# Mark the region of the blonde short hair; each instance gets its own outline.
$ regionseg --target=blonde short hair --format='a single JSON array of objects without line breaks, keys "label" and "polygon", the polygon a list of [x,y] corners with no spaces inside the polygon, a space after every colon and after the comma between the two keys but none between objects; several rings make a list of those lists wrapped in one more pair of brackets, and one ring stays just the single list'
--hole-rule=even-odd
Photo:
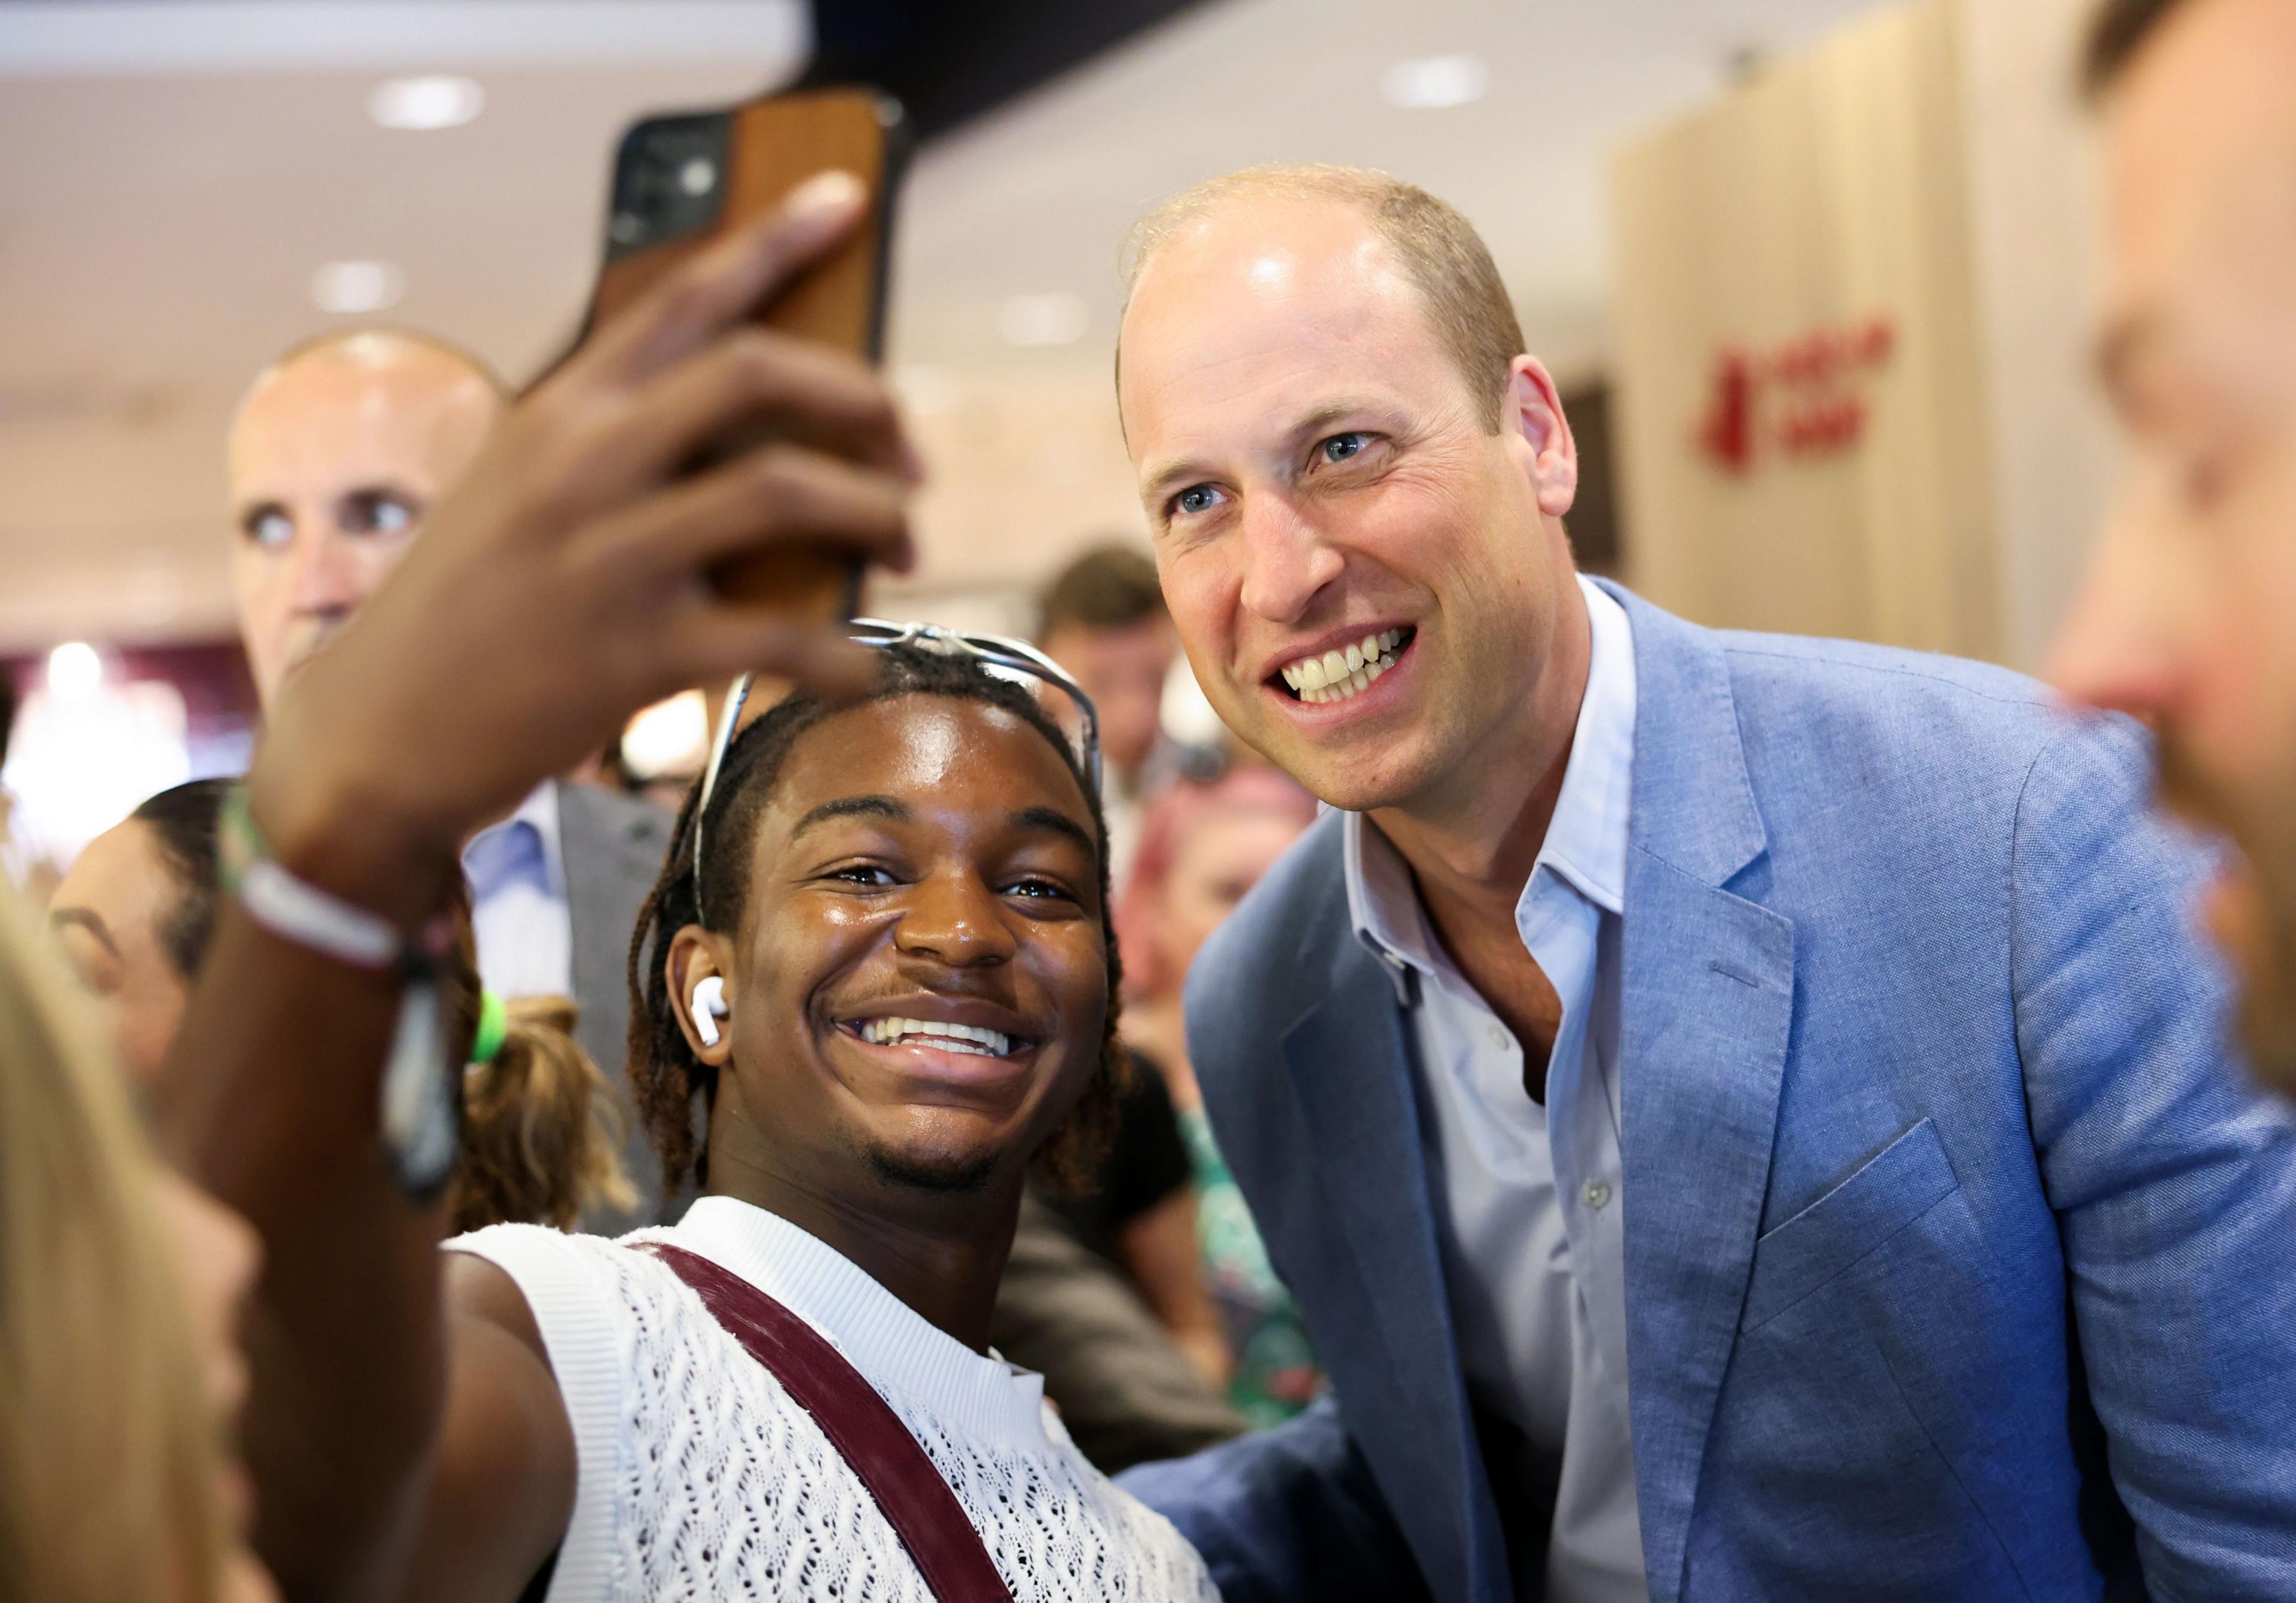
[{"label": "blonde short hair", "polygon": [[1392,251],[1422,299],[1431,323],[1472,392],[1482,405],[1486,428],[1500,428],[1512,362],[1527,348],[1509,296],[1488,248],[1463,215],[1439,197],[1374,169],[1322,164],[1267,164],[1207,180],[1168,198],[1136,222],[1126,238],[1122,256],[1127,308],[1147,263],[1182,226],[1238,199],[1257,193],[1328,199],[1357,206]]}]

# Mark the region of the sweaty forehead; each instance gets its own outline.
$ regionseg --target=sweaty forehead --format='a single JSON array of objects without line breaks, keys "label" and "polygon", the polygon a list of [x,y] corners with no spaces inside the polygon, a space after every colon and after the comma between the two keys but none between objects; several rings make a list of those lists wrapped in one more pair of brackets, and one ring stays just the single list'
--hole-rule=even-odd
[{"label": "sweaty forehead", "polygon": [[1203,408],[1246,399],[1267,405],[1316,405],[1327,391],[1424,379],[1447,364],[1419,292],[1362,209],[1341,200],[1249,192],[1226,199],[1183,223],[1155,247],[1136,278],[1120,332],[1120,405],[1136,452],[1151,438],[1185,422]]},{"label": "sweaty forehead", "polygon": [[768,806],[783,831],[824,802],[854,796],[881,796],[906,804],[919,812],[976,813],[998,821],[1026,807],[1053,807],[1090,830],[1081,790],[1057,751],[1042,733],[1004,707],[922,692],[871,702],[824,719],[805,732],[791,747]]}]

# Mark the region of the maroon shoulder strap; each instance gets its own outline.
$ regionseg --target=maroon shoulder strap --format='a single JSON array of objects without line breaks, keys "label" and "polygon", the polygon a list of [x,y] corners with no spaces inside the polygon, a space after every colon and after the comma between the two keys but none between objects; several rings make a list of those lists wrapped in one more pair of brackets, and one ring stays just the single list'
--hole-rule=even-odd
[{"label": "maroon shoulder strap", "polygon": [[656,1256],[698,1294],[709,1313],[810,1415],[869,1490],[939,1603],[1013,1603],[1012,1595],[953,1491],[898,1415],[859,1372],[818,1332],[770,1296],[706,1258],[675,1246],[654,1241],[637,1247]]}]

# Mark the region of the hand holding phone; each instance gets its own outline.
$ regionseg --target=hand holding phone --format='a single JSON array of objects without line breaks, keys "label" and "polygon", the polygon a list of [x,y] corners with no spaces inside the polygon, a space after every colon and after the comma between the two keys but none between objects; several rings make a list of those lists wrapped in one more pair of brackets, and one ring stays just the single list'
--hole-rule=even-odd
[{"label": "hand holding phone", "polygon": [[[780,207],[800,185],[827,169],[851,174],[866,192],[863,217],[844,240],[755,310],[753,321],[761,328],[873,363],[881,352],[891,201],[905,151],[899,107],[886,96],[862,89],[824,89],[761,98],[722,110],[648,119],[627,132],[616,157],[606,254],[589,317],[592,326],[631,302],[712,240]],[[785,547],[731,560],[714,571],[713,581],[727,597],[808,620],[847,618],[857,611],[860,566],[848,552],[819,545]],[[760,429],[743,427],[714,439],[689,467],[698,470],[758,444]]]},{"label": "hand holding phone", "polygon": [[[801,192],[788,207],[713,240],[611,318],[510,410],[468,471],[429,512],[423,534],[378,593],[292,680],[272,713],[250,785],[256,813],[280,860],[312,883],[413,927],[437,906],[463,840],[532,788],[602,746],[638,707],[680,690],[755,669],[836,694],[867,683],[870,657],[825,620],[731,599],[702,578],[730,562],[791,548],[836,552],[840,576],[859,558],[899,568],[910,556],[905,505],[916,473],[890,395],[862,363],[751,325],[750,312],[848,240],[862,209],[851,180],[832,180]],[[768,444],[692,471],[732,430],[764,428]]]}]

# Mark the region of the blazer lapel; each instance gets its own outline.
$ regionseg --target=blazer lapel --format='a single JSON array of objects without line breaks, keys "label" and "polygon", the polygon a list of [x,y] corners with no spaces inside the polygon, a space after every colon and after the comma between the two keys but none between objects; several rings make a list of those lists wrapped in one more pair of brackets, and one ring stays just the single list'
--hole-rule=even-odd
[{"label": "blazer lapel", "polygon": [[[1348,1343],[1325,1355],[1377,1479],[1438,1597],[1498,1601],[1509,1596],[1506,1550],[1468,1407],[1438,1247],[1404,1021],[1391,977],[1347,928],[1341,929],[1330,990],[1283,1037],[1283,1050],[1309,1143],[1303,1158],[1318,1176],[1331,1213],[1324,1231],[1343,1241],[1354,1271],[1353,1302],[1370,1310],[1376,1343]],[[1355,1364],[1381,1366],[1351,1386],[1341,1369],[1351,1349]]]},{"label": "blazer lapel", "polygon": [[1699,1473],[1741,1314],[1767,1184],[1794,1002],[1794,934],[1791,921],[1726,887],[1767,850],[1740,742],[1726,666],[1714,639],[1622,593],[1633,622],[1638,680],[1637,722],[1622,953],[1621,1084],[1628,1356],[1637,1488],[1652,1603],[1678,1599]]},{"label": "blazer lapel", "polygon": [[625,1132],[624,1167],[638,1195],[637,1206],[628,1212],[597,1204],[584,1215],[583,1230],[609,1236],[677,1218],[687,1197],[664,1198],[660,1163],[627,1079],[628,1006],[625,964],[638,912],[660,870],[670,822],[660,809],[636,800],[610,796],[586,786],[555,781],[558,791],[561,848],[570,922],[572,987],[581,1010],[577,1036],[617,1090]]}]

